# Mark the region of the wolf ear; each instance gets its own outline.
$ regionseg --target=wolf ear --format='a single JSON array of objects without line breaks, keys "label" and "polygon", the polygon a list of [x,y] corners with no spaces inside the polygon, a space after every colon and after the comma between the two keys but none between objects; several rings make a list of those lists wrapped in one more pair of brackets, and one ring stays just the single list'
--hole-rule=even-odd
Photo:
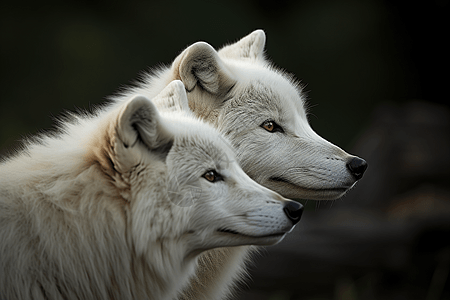
[{"label": "wolf ear", "polygon": [[158,108],[161,111],[171,112],[176,111],[191,111],[188,104],[188,100],[184,84],[179,80],[174,80],[161,92],[156,97],[151,100]]},{"label": "wolf ear", "polygon": [[169,151],[173,143],[173,136],[161,123],[159,114],[155,106],[148,98],[138,95],[129,100],[120,111],[117,117],[113,128],[112,137],[113,153],[111,158],[114,164],[114,168],[124,173],[137,164],[139,159],[142,155],[142,151],[149,151],[158,155],[165,157]]},{"label": "wolf ear", "polygon": [[158,148],[161,141],[159,139],[160,133],[158,132],[160,119],[159,114],[154,104],[146,97],[138,95],[133,98],[128,102],[119,115],[116,128],[117,137],[121,140],[125,148],[133,147],[137,142],[142,142],[150,149]]},{"label": "wolf ear", "polygon": [[224,47],[218,51],[219,56],[234,59],[241,59],[260,60],[264,60],[264,50],[266,37],[263,30],[256,30],[251,33],[235,43]]},{"label": "wolf ear", "polygon": [[197,42],[186,49],[176,58],[172,66],[175,74],[175,78],[181,80],[184,84],[188,92],[190,92],[196,87],[215,95],[225,94],[234,85],[235,80],[218,55],[217,51],[211,46],[204,42]]}]

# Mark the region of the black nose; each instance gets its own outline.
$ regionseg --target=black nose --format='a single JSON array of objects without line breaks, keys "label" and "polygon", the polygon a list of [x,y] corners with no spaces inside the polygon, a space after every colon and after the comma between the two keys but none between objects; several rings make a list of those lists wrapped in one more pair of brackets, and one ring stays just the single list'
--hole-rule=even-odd
[{"label": "black nose", "polygon": [[284,209],[283,209],[288,218],[292,221],[294,225],[298,223],[301,217],[303,210],[303,205],[297,202],[291,201],[290,201],[285,205]]},{"label": "black nose", "polygon": [[357,180],[361,179],[362,178],[364,173],[368,166],[367,162],[363,159],[357,157],[353,157],[347,164],[347,167],[352,174],[355,178]]}]

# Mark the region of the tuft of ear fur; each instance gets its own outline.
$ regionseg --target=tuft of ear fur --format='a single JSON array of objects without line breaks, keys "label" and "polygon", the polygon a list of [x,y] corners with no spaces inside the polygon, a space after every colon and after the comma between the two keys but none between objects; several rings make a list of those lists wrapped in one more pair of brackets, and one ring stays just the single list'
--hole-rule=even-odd
[{"label": "tuft of ear fur", "polygon": [[237,42],[233,44],[226,46],[219,50],[219,56],[234,59],[248,59],[257,61],[260,60],[264,60],[264,50],[266,37],[263,30],[256,30],[244,37]]},{"label": "tuft of ear fur", "polygon": [[176,58],[172,66],[175,74],[175,78],[181,80],[184,84],[188,92],[194,91],[194,88],[198,87],[205,91],[215,95],[220,95],[225,94],[234,85],[235,81],[232,75],[220,58],[216,50],[211,46],[204,42],[197,42],[186,49]]},{"label": "tuft of ear fur", "polygon": [[157,106],[160,111],[170,112],[181,111],[191,111],[188,104],[188,100],[184,84],[179,80],[175,80],[170,83],[168,87],[171,86],[171,88],[166,88],[161,92],[156,97],[151,100]]}]

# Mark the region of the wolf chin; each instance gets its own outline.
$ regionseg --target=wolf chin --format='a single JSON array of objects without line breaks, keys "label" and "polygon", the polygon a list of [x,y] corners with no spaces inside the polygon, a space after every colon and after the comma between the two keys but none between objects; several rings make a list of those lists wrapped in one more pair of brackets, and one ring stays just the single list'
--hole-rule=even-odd
[{"label": "wolf chin", "polygon": [[61,126],[61,134],[49,136],[41,136],[27,143],[26,149],[0,162],[0,299],[16,300],[29,299],[143,299],[174,299],[195,270],[197,258],[203,251],[220,247],[241,247],[245,245],[272,245],[282,240],[300,218],[302,206],[252,181],[242,170],[228,141],[213,128],[190,114],[184,85],[179,81],[173,81],[151,100],[143,95],[131,95],[92,114],[73,116]]},{"label": "wolf chin", "polygon": [[[169,67],[162,68],[143,78],[144,83],[115,99],[119,101],[129,93],[138,93],[152,97],[173,80],[181,80],[186,87],[189,106],[196,115],[216,127],[229,139],[236,150],[236,156],[244,171],[254,180],[286,197],[299,199],[327,200],[338,199],[350,190],[363,175],[368,165],[362,158],[351,155],[335,145],[327,141],[314,132],[308,122],[305,98],[300,85],[294,77],[273,66],[264,56],[265,34],[262,30],[257,30],[235,43],[226,46],[217,51],[206,42],[198,42],[188,47],[177,57]],[[186,289],[183,299],[223,299],[230,293],[233,280],[243,271],[249,248],[227,248],[210,251],[202,255],[196,278],[191,281],[190,288]]]}]

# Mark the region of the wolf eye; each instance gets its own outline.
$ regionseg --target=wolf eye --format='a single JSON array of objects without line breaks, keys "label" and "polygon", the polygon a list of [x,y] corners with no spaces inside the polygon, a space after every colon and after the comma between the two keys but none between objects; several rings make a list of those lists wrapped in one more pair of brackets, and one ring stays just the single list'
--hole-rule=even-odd
[{"label": "wolf eye", "polygon": [[283,128],[273,121],[271,120],[267,120],[261,124],[261,128],[262,127],[268,131],[271,132],[284,132]]},{"label": "wolf eye", "polygon": [[215,182],[223,180],[222,176],[219,174],[214,170],[211,170],[207,172],[201,177],[203,177],[207,180],[211,182]]}]

